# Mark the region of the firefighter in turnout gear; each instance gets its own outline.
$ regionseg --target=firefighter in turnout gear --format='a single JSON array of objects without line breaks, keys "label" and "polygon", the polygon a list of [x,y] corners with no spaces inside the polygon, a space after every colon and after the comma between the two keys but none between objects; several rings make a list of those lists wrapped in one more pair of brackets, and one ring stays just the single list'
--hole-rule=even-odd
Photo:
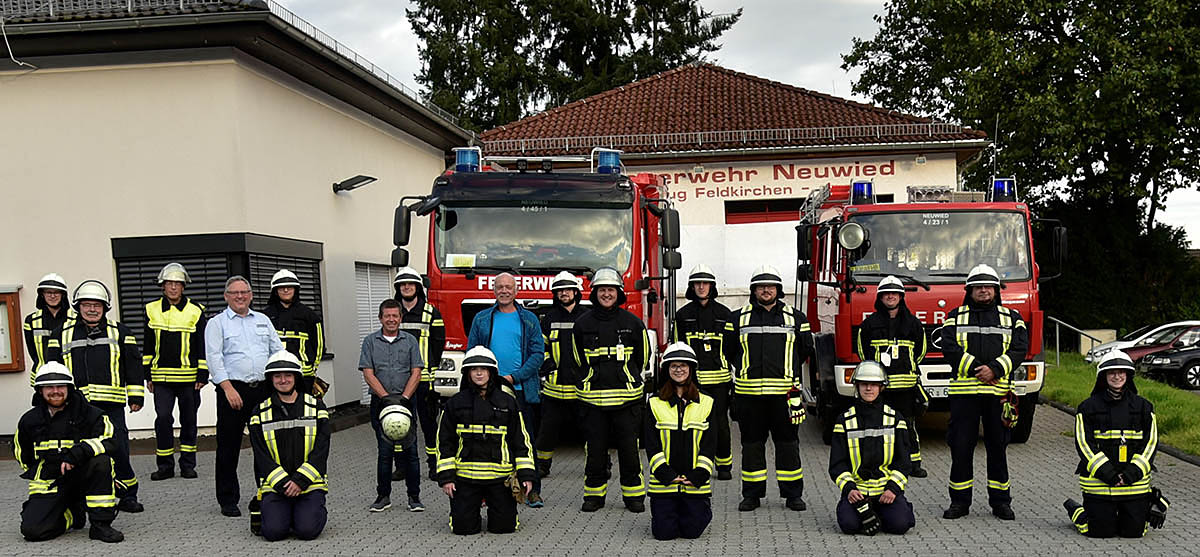
[{"label": "firefighter in turnout gear", "polygon": [[575,361],[570,352],[570,337],[575,321],[587,311],[580,303],[583,282],[570,272],[563,271],[554,277],[550,287],[553,297],[551,309],[542,317],[541,322],[545,348],[545,355],[541,371],[542,378],[543,414],[535,445],[537,450],[537,467],[540,477],[549,476],[554,450],[562,439],[565,430],[573,429],[579,422],[579,408],[576,387],[579,377]]},{"label": "firefighter in turnout gear", "polygon": [[263,314],[270,319],[287,351],[296,356],[301,363],[303,378],[300,390],[307,394],[314,394],[313,385],[324,351],[324,333],[322,320],[315,311],[301,301],[301,281],[291,270],[281,269],[274,274],[271,281],[271,293]]},{"label": "firefighter in turnout gear", "polygon": [[1079,405],[1076,414],[1075,440],[1080,459],[1076,472],[1083,495],[1083,504],[1068,499],[1064,504],[1073,523],[1080,533],[1097,538],[1115,537],[1140,538],[1145,534],[1155,504],[1161,520],[1154,527],[1162,527],[1161,518],[1168,505],[1159,491],[1151,487],[1153,463],[1157,447],[1158,433],[1153,404],[1138,395],[1134,380],[1134,365],[1128,355],[1120,350],[1112,350],[1099,361],[1095,385],[1089,398]]},{"label": "firefighter in turnout gear", "polygon": [[249,422],[249,435],[254,457],[254,467],[258,488],[257,495],[261,516],[261,535],[268,541],[282,540],[292,534],[303,540],[315,539],[322,532],[327,520],[326,497],[328,489],[326,475],[331,433],[328,410],[320,399],[299,390],[303,375],[303,363],[289,351],[278,351],[269,358],[264,374],[271,393],[258,407]]},{"label": "firefighter in turnout gear", "polygon": [[889,383],[893,375],[887,373],[879,362],[867,360],[857,365],[852,378],[856,393],[855,401],[833,426],[829,472],[841,493],[836,512],[838,524],[844,533],[873,535],[879,531],[895,534],[903,534],[916,524],[912,504],[903,497],[910,466],[907,427],[905,417],[885,402],[882,393],[891,387]]},{"label": "firefighter in turnout gear", "polygon": [[665,348],[660,372],[664,380],[656,394],[649,399],[644,436],[650,472],[649,490],[651,506],[651,532],[658,541],[679,538],[696,539],[702,534],[712,519],[711,498],[717,438],[710,419],[715,407],[713,398],[701,392],[695,378],[699,366],[696,354],[687,343],[677,342]]},{"label": "firefighter in turnout gear", "polygon": [[63,324],[67,319],[75,316],[74,311],[68,307],[67,298],[68,291],[64,278],[57,274],[51,272],[40,279],[37,288],[36,309],[25,317],[23,326],[26,346],[31,359],[30,376],[30,383],[32,387],[37,370],[49,360],[47,350],[53,332]]},{"label": "firefighter in turnout gear", "polygon": [[577,393],[581,403],[586,455],[583,512],[595,512],[604,506],[609,476],[607,448],[617,449],[622,496],[627,509],[633,512],[644,512],[646,490],[638,452],[638,442],[641,431],[641,412],[644,405],[642,373],[650,353],[645,327],[641,319],[620,307],[626,299],[620,274],[613,268],[604,267],[597,270],[592,278],[590,300],[593,308],[577,320],[572,335],[572,350],[580,375]]},{"label": "firefighter in turnout gear", "polygon": [[72,528],[83,528],[85,521],[84,511],[91,521],[90,538],[107,542],[122,542],[125,536],[110,526],[116,515],[117,500],[112,473],[113,425],[103,412],[91,405],[76,391],[70,371],[61,363],[51,362],[41,366],[35,379],[33,407],[20,418],[13,440],[15,457],[23,471],[21,477],[29,480],[29,497],[22,507],[20,531],[27,541],[42,541],[56,538]]},{"label": "firefighter in turnout gear", "polygon": [[762,266],[754,272],[750,284],[751,302],[734,314],[735,333],[740,343],[740,362],[735,376],[732,408],[740,429],[742,444],[742,500],[738,507],[740,511],[751,511],[760,506],[760,499],[766,496],[766,440],[774,438],[776,474],[781,494],[790,510],[799,511],[807,509],[803,498],[803,471],[799,452],[798,421],[793,418],[789,402],[801,382],[802,365],[813,353],[813,343],[807,316],[782,302],[783,285],[780,273],[771,266]]},{"label": "firefighter in turnout gear", "polygon": [[903,283],[897,277],[887,276],[879,282],[875,304],[875,312],[862,321],[856,337],[856,351],[861,361],[875,361],[883,366],[888,376],[888,385],[882,396],[883,402],[901,414],[908,422],[908,441],[906,445],[910,450],[911,469],[908,476],[922,478],[928,475],[922,467],[918,433],[914,421],[919,410],[925,407],[929,399],[919,383],[919,365],[927,352],[927,339],[923,324],[910,312],[905,303]]},{"label": "firefighter in turnout gear", "polygon": [[731,366],[738,356],[738,341],[734,331],[733,315],[727,307],[716,300],[718,295],[715,275],[707,265],[698,265],[690,272],[685,296],[690,302],[678,310],[675,316],[674,341],[687,343],[695,352],[699,367],[695,378],[701,391],[713,399],[713,409],[710,420],[716,431],[716,474],[718,480],[731,480],[732,456],[730,428],[728,413],[733,380]]},{"label": "firefighter in turnout gear", "polygon": [[487,530],[491,533],[510,533],[518,529],[517,502],[505,480],[514,475],[526,495],[531,492],[536,474],[531,443],[515,398],[502,389],[498,362],[492,351],[483,346],[476,346],[467,352],[462,363],[461,390],[448,399],[441,414],[436,447],[437,465],[436,480],[450,499],[452,532],[459,535],[477,534],[483,529],[479,510],[483,501],[487,503]]},{"label": "firefighter in turnout gear", "polygon": [[1028,331],[1018,312],[1000,304],[1000,276],[988,265],[977,265],[968,274],[963,305],[948,313],[940,336],[943,353],[954,374],[949,387],[949,404],[950,416],[947,435],[952,461],[949,482],[950,505],[942,517],[955,520],[968,514],[973,490],[973,453],[978,440],[978,428],[982,420],[987,458],[988,499],[994,515],[1003,520],[1013,520],[1006,449],[1011,433],[1003,420],[1003,407],[1011,389],[1011,377],[1014,370],[1019,369],[1028,347]]},{"label": "firefighter in turnout gear", "polygon": [[115,477],[121,489],[118,510],[133,513],[142,512],[144,506],[137,501],[138,481],[130,464],[128,431],[125,416],[126,403],[131,412],[141,411],[144,401],[144,381],[142,361],[136,339],[130,330],[121,323],[107,321],[106,314],[111,308],[111,295],[107,287],[98,280],[86,280],[75,289],[72,302],[78,317],[68,319],[56,333],[50,342],[52,358],[65,364],[87,401],[101,410],[112,423],[114,450],[110,453],[114,462]]},{"label": "firefighter in turnout gear", "polygon": [[162,268],[157,278],[164,296],[145,305],[146,328],[143,334],[142,362],[145,376],[149,378],[147,385],[154,399],[157,470],[150,475],[152,482],[174,477],[174,409],[178,403],[180,418],[180,473],[183,478],[196,478],[196,461],[197,413],[200,401],[200,390],[208,382],[208,372],[205,358],[204,329],[207,320],[204,315],[204,306],[184,296],[185,285],[190,283],[190,277],[182,264],[171,262]]},{"label": "firefighter in turnout gear", "polygon": [[[412,335],[416,340],[425,363],[417,390],[413,398],[424,441],[424,447],[430,479],[434,479],[437,466],[435,450],[437,439],[438,415],[442,400],[434,388],[434,377],[440,366],[446,338],[444,321],[439,310],[426,300],[423,280],[420,274],[410,267],[403,267],[394,278],[395,298],[401,303],[401,318],[400,329]],[[398,458],[396,462],[397,474],[406,468]],[[400,452],[403,447],[397,443],[395,451]]]}]

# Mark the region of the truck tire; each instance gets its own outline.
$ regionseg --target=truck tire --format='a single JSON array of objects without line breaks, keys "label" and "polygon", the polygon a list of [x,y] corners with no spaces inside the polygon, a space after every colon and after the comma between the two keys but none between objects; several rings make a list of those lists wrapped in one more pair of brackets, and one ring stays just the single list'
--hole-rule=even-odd
[{"label": "truck tire", "polygon": [[1032,393],[1020,397],[1019,402],[1019,418],[1011,433],[1010,443],[1026,443],[1031,435],[1033,420],[1038,401],[1039,393]]},{"label": "truck tire", "polygon": [[833,424],[836,418],[836,400],[838,395],[834,384],[833,372],[836,353],[833,335],[829,333],[815,333],[814,338],[814,354],[810,361],[810,376],[808,385],[816,400],[816,412],[824,444],[830,445],[832,441],[832,434]]}]

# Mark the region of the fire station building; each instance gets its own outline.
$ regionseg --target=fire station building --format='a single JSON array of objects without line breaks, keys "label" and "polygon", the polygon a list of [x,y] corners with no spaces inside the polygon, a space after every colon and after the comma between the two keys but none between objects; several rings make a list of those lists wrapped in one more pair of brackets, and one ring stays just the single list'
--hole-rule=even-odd
[{"label": "fire station building", "polygon": [[795,283],[796,227],[801,205],[809,194],[829,185],[833,196],[847,196],[852,181],[873,180],[877,203],[908,201],[908,186],[940,186],[950,190],[959,186],[961,175],[990,143],[984,133],[952,124],[940,123],[760,78],[702,62],[681,67],[487,131],[482,134],[484,156],[500,160],[587,156],[594,147],[620,149],[627,174],[650,172],[658,175],[681,214],[683,270],[677,292],[684,292],[687,270],[701,262],[715,269],[722,300],[737,306],[745,302],[752,269],[767,262],[783,272],[785,284]]}]

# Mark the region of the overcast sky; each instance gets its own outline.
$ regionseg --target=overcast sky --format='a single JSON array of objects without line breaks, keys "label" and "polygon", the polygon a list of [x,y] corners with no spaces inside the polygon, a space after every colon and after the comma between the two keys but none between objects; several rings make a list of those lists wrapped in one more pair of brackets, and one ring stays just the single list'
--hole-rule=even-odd
[{"label": "overcast sky", "polygon": [[[702,0],[702,5],[715,13],[729,13],[742,6],[743,15],[740,21],[722,37],[723,48],[710,56],[710,61],[730,69],[813,90],[867,102],[849,93],[855,76],[840,69],[840,54],[849,51],[852,37],[871,37],[878,28],[872,16],[882,10],[884,0]],[[371,61],[411,87],[417,89],[415,77],[420,67],[415,38],[404,14],[409,2],[401,0],[276,0],[287,8]],[[1193,189],[1169,196],[1166,210],[1159,213],[1163,222],[1177,226],[1186,226],[1195,246],[1200,246],[1200,193]]]}]

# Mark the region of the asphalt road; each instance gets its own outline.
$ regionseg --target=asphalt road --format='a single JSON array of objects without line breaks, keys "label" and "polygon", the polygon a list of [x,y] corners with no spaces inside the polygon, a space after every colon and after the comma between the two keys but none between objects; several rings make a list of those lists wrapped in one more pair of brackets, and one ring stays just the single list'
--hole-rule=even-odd
[{"label": "asphalt road", "polygon": [[[1015,522],[1001,522],[989,514],[983,489],[977,489],[971,516],[955,521],[942,520],[941,513],[947,504],[948,451],[941,432],[925,427],[923,452],[930,477],[911,480],[907,494],[917,513],[917,526],[905,536],[848,537],[838,531],[833,514],[839,492],[827,474],[828,454],[813,423],[802,426],[801,451],[805,469],[807,512],[786,511],[771,478],[764,507],[752,513],[738,513],[739,481],[718,482],[714,490],[714,521],[698,541],[657,542],[650,537],[650,515],[625,512],[614,479],[607,506],[596,514],[581,514],[583,452],[578,447],[558,451],[552,475],[544,481],[545,509],[521,509],[519,532],[509,535],[452,536],[448,529],[448,502],[433,482],[423,481],[424,513],[411,513],[403,508],[403,483],[394,484],[393,508],[381,514],[366,511],[374,496],[375,443],[368,424],[334,433],[330,463],[329,525],[315,542],[289,540],[272,544],[249,534],[247,518],[222,518],[213,494],[213,452],[201,453],[198,479],[149,482],[154,456],[134,456],[146,513],[120,515],[114,525],[126,534],[125,543],[109,545],[89,540],[85,530],[71,532],[57,540],[35,544],[24,542],[19,533],[19,508],[26,495],[26,482],[18,478],[19,466],[13,461],[0,462],[0,507],[8,509],[0,523],[0,553],[31,555],[89,554],[96,555],[157,555],[242,554],[261,551],[273,554],[306,553],[327,555],[398,554],[499,554],[530,555],[668,553],[753,555],[791,553],[840,555],[850,551],[872,554],[913,555],[1119,553],[1196,555],[1196,540],[1188,533],[1199,531],[1200,468],[1161,453],[1156,460],[1155,482],[1173,501],[1164,530],[1152,530],[1143,540],[1090,540],[1075,533],[1060,504],[1066,497],[1080,498],[1073,473],[1077,458],[1071,436],[1073,417],[1047,406],[1040,406],[1030,443],[1009,447]],[[241,458],[244,498],[251,481],[249,450]],[[976,453],[976,477],[983,480],[983,444]]]}]

